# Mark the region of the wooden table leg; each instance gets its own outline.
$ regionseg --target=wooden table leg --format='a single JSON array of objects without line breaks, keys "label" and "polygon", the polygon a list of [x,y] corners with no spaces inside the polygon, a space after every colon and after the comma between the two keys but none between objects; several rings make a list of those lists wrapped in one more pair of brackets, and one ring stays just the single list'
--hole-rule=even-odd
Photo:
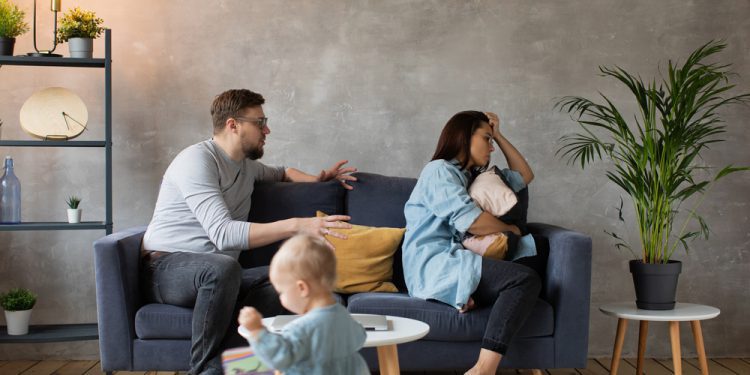
[{"label": "wooden table leg", "polygon": [[640,375],[643,374],[643,367],[646,345],[648,330],[648,321],[642,320],[640,323],[639,334],[638,351],[637,364],[636,375]]},{"label": "wooden table leg", "polygon": [[626,329],[627,327],[627,320],[623,318],[619,318],[618,321],[617,332],[614,346],[612,359],[610,369],[610,374],[616,375],[619,367],[620,358]]},{"label": "wooden table leg", "polygon": [[378,359],[379,366],[381,375],[400,375],[400,368],[398,359],[397,346],[395,345],[386,345],[377,347]]},{"label": "wooden table leg", "polygon": [[695,342],[696,344],[696,349],[698,356],[701,372],[702,375],[709,375],[705,350],[700,321],[690,321],[691,325]]},{"label": "wooden table leg", "polygon": [[671,346],[673,359],[674,375],[682,375],[681,364],[680,340],[679,327],[679,321],[669,321],[670,328],[670,332]]}]

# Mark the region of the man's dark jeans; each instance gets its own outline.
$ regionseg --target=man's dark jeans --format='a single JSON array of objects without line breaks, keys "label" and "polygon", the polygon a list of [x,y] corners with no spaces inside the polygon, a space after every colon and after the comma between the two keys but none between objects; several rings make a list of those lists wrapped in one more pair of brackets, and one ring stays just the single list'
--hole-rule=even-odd
[{"label": "man's dark jeans", "polygon": [[[227,343],[234,341],[228,338],[236,335],[237,311],[246,304],[256,307],[265,316],[274,316],[283,311],[278,300],[278,296],[268,281],[268,267],[243,270],[235,259],[226,255],[211,253],[167,252],[148,252],[142,258],[141,265],[143,294],[148,302],[161,303],[193,308],[190,374],[222,374],[220,356]],[[226,336],[227,342],[221,345]]]},{"label": "man's dark jeans", "polygon": [[482,343],[482,348],[496,352],[502,355],[506,353],[509,344],[532,310],[539,295],[542,285],[540,278],[534,270],[524,265],[506,261],[482,258],[482,275],[477,288],[473,295],[475,302],[480,306],[492,306]]}]

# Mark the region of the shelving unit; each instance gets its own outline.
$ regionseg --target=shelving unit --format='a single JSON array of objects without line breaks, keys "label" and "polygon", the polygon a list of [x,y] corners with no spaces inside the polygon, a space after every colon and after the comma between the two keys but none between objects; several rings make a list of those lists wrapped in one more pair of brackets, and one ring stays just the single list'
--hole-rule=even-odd
[{"label": "shelving unit", "polygon": [[[105,221],[91,221],[72,224],[65,222],[22,222],[18,224],[0,224],[0,231],[45,231],[68,230],[105,230],[107,235],[113,232],[112,207],[112,105],[111,84],[112,80],[111,57],[111,30],[106,29],[104,34],[105,44],[104,58],[93,58],[89,59],[58,57],[0,56],[0,66],[53,67],[95,68],[104,70],[104,119],[105,135],[104,140],[87,141],[5,140],[0,140],[0,147],[68,147],[103,148],[105,155]],[[86,324],[39,325],[29,327],[29,335],[17,336],[8,336],[5,327],[0,327],[0,343],[27,343],[54,342],[98,339],[97,323]],[[7,73],[8,68],[0,69],[0,76]]]}]

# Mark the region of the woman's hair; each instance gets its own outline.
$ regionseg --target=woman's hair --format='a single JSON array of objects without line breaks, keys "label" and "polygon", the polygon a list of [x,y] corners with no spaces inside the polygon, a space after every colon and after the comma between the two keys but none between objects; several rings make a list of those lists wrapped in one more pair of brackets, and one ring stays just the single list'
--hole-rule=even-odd
[{"label": "woman's hair", "polygon": [[442,160],[463,159],[461,170],[466,169],[471,159],[470,153],[471,149],[471,138],[475,131],[485,122],[489,123],[489,119],[483,112],[477,111],[464,111],[458,113],[451,117],[444,127],[439,138],[435,152],[431,160],[444,159]]},{"label": "woman's hair", "polygon": [[307,281],[317,281],[323,286],[331,290],[334,290],[336,279],[336,259],[334,253],[326,244],[322,239],[306,235],[297,235],[284,242],[271,261],[271,267],[279,267],[299,279]]}]

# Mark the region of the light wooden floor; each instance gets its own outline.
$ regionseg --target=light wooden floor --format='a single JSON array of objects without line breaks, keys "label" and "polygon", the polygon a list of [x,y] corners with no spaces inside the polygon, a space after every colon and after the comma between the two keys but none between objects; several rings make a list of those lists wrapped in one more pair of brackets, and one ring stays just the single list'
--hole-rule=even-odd
[{"label": "light wooden floor", "polygon": [[[95,375],[102,374],[98,361],[60,361],[54,360],[36,361],[31,360],[27,361],[0,361],[0,374],[5,375]],[[715,375],[750,375],[750,358],[741,359],[733,358],[709,360],[709,373]],[[586,369],[566,369],[546,370],[547,375],[607,375],[611,359],[607,358],[589,359]],[[668,359],[664,360],[649,359],[645,360],[645,375],[665,375],[672,374],[672,362]],[[684,375],[700,375],[697,359],[683,359],[682,367]],[[635,359],[625,359],[621,361],[619,373],[625,375],[635,374]],[[171,372],[151,372],[117,372],[116,375],[175,375],[181,373]],[[460,374],[460,372],[404,372],[403,375],[447,375]],[[502,375],[519,374],[529,374],[531,371],[502,369],[497,373]]]}]

